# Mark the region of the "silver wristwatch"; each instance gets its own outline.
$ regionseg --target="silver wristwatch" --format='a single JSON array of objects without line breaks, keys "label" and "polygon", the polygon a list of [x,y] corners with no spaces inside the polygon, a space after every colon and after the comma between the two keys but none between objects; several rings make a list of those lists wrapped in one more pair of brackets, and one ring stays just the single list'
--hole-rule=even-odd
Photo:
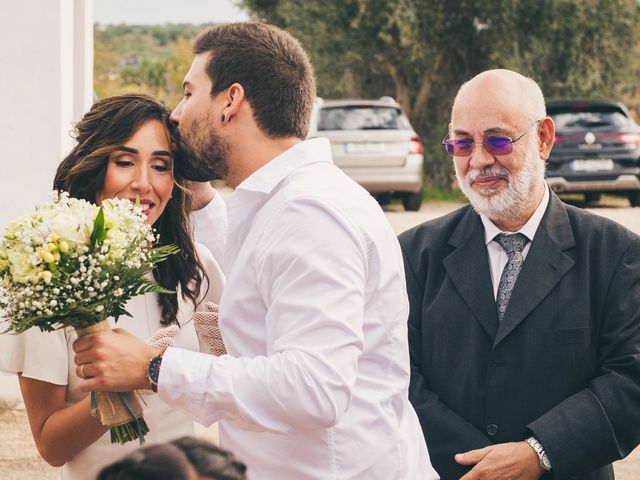
[{"label": "silver wristwatch", "polygon": [[537,455],[539,460],[539,464],[542,469],[546,471],[551,471],[551,464],[548,455],[547,455],[543,446],[536,438],[532,436],[526,439],[525,442],[529,444],[533,449]]}]

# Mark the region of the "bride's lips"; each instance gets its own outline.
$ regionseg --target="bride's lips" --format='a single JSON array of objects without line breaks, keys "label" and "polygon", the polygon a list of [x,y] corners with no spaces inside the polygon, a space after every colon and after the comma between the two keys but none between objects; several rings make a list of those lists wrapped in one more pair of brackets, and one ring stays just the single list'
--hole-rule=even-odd
[{"label": "bride's lips", "polygon": [[[154,202],[148,199],[139,199],[140,206],[141,205],[144,209],[142,213],[148,216],[151,209],[155,206]],[[135,198],[128,199],[134,203],[138,200]]]}]

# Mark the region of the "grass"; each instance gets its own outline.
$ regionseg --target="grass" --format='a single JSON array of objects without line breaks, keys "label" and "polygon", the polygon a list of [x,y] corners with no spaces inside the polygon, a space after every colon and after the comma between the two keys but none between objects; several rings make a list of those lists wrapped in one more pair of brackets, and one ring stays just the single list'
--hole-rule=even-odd
[{"label": "grass", "polygon": [[425,188],[423,192],[423,201],[439,201],[454,202],[467,203],[468,201],[464,195],[460,190],[456,189],[451,190],[449,189],[431,189]]}]

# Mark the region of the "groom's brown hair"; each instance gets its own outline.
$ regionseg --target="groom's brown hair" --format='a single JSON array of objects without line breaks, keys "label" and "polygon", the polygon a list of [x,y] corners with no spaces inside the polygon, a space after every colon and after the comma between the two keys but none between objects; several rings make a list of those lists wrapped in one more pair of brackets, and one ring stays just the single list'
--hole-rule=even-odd
[{"label": "groom's brown hair", "polygon": [[212,95],[222,92],[234,83],[240,83],[245,90],[245,95],[253,110],[256,123],[265,134],[273,138],[292,136],[303,139],[307,135],[312,108],[316,90],[313,69],[305,51],[297,40],[287,32],[269,24],[245,22],[219,25],[207,29],[198,36],[194,44],[194,54],[209,53],[206,71],[212,82]]}]

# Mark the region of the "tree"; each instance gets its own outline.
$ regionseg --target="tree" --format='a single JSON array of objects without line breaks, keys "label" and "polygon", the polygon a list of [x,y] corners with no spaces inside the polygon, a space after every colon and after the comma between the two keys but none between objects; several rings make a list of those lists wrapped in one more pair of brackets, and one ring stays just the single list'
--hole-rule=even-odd
[{"label": "tree", "polygon": [[446,2],[431,0],[326,0],[322,3],[300,0],[243,0],[242,4],[256,18],[284,28],[298,38],[309,53],[316,70],[319,95],[333,97],[359,97],[370,98],[391,93],[402,106],[425,142],[427,179],[434,186],[447,187],[451,184],[451,162],[442,152],[439,142],[444,137],[454,94],[461,83],[483,70],[491,68],[510,68],[533,77],[540,83],[546,96],[610,97],[629,101],[634,94],[639,62],[637,58],[640,13],[637,0],[450,0]]}]

